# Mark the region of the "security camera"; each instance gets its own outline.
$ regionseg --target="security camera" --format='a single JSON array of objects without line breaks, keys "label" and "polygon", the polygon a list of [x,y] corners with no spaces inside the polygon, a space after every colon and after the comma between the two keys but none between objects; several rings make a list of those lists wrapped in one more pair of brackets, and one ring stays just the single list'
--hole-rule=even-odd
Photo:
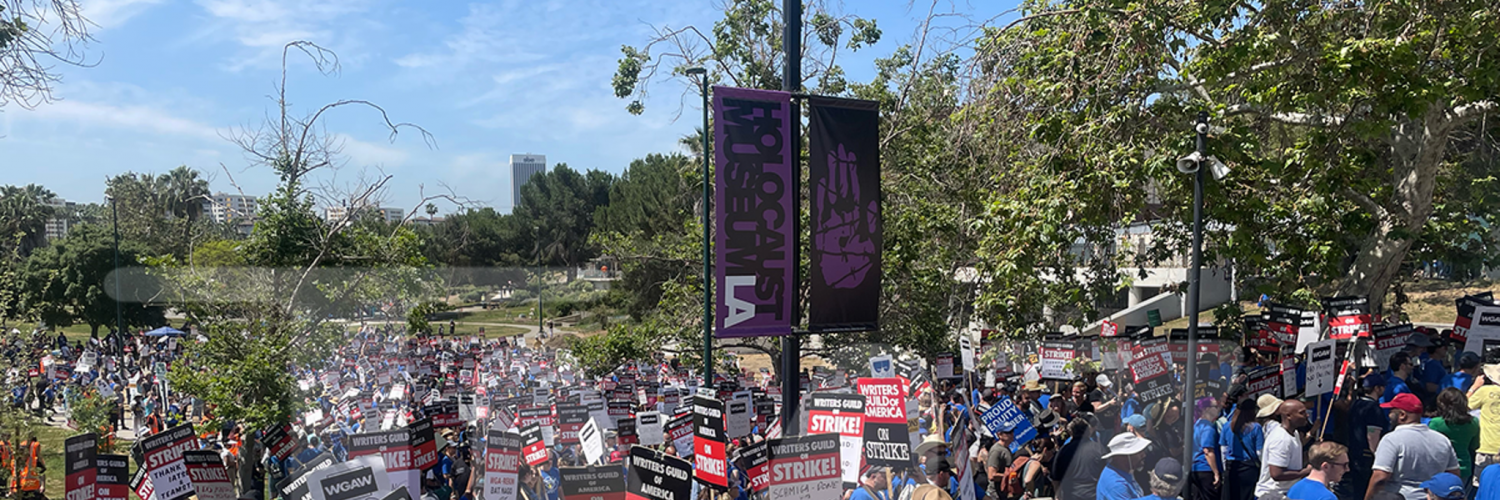
[{"label": "security camera", "polygon": [[1176,161],[1176,168],[1181,172],[1187,174],[1192,174],[1197,172],[1200,167],[1203,157],[1200,153],[1195,152],[1180,158]]}]

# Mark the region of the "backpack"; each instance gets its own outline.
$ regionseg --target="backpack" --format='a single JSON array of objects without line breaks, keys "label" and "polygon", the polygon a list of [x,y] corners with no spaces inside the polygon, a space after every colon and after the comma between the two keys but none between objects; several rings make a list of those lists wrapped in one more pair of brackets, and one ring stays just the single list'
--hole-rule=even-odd
[{"label": "backpack", "polygon": [[1006,468],[1000,490],[1007,498],[1020,498],[1025,494],[1024,479],[1024,473],[1027,465],[1030,461],[1032,457],[1026,456],[1015,457],[1011,465]]}]

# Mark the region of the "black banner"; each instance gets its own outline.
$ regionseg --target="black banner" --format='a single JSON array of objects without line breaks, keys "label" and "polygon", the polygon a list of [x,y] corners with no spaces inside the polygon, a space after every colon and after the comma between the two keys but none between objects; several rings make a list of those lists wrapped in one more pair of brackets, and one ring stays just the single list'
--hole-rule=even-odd
[{"label": "black banner", "polygon": [[692,465],[685,460],[663,454],[641,446],[633,446],[630,451],[630,458],[627,481],[627,500],[688,500],[691,494],[692,486],[691,478]]},{"label": "black banner", "polygon": [[817,331],[873,330],[877,328],[882,276],[881,255],[883,240],[880,203],[879,102],[816,97],[810,99],[809,158],[808,162],[811,239],[811,291],[809,301],[809,330]]},{"label": "black banner", "polygon": [[590,467],[559,467],[559,480],[562,500],[583,500],[600,499],[609,500],[623,498],[626,490],[625,473],[619,466],[592,466]]}]

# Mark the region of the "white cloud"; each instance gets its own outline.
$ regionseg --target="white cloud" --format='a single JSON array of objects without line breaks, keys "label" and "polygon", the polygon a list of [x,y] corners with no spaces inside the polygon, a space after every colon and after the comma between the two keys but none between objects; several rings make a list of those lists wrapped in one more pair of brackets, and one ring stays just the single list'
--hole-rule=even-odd
[{"label": "white cloud", "polygon": [[237,71],[249,67],[273,66],[280,63],[280,49],[288,42],[299,40],[310,41],[334,50],[346,61],[362,59],[360,51],[365,46],[361,42],[362,31],[373,24],[366,17],[372,4],[382,0],[195,0],[213,20],[198,35],[230,40],[244,48],[228,64],[228,70]]},{"label": "white cloud", "polygon": [[100,126],[139,131],[146,130],[160,133],[218,141],[223,140],[212,126],[189,119],[180,117],[160,108],[143,105],[119,105],[69,100],[62,100],[21,113],[45,120],[68,121],[87,126]]},{"label": "white cloud", "polygon": [[80,6],[83,16],[101,29],[108,29],[125,24],[129,19],[162,2],[162,0],[82,0]]},{"label": "white cloud", "polygon": [[406,163],[410,156],[406,151],[395,147],[359,140],[345,134],[337,133],[332,136],[339,145],[344,156],[348,158],[351,165],[359,168],[368,167],[381,167],[394,168],[399,167]]}]

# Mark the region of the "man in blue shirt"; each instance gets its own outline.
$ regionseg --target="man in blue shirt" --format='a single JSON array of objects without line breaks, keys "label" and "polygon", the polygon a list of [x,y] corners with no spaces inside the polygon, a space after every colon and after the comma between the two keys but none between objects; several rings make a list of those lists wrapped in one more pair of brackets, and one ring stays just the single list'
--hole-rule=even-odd
[{"label": "man in blue shirt", "polygon": [[1337,496],[1331,491],[1330,486],[1338,483],[1349,467],[1349,458],[1346,446],[1330,441],[1325,441],[1312,446],[1309,451],[1308,462],[1310,469],[1308,476],[1296,482],[1288,491],[1287,496],[1288,500],[1338,500]]},{"label": "man in blue shirt", "polygon": [[1475,500],[1500,500],[1500,467],[1492,467],[1484,467],[1479,478],[1479,487],[1475,490],[1478,492]]},{"label": "man in blue shirt", "polygon": [[1134,500],[1145,496],[1142,489],[1133,478],[1133,471],[1140,467],[1141,456],[1151,444],[1150,440],[1139,437],[1131,433],[1121,433],[1114,436],[1109,443],[1109,452],[1102,457],[1109,462],[1100,475],[1096,490],[1096,500]]},{"label": "man in blue shirt", "polygon": [[1443,360],[1447,359],[1447,347],[1443,340],[1429,343],[1424,352],[1419,356],[1420,365],[1416,371],[1416,379],[1421,385],[1421,391],[1417,391],[1423,398],[1425,404],[1435,400],[1437,393],[1442,389],[1442,385],[1448,377],[1447,371],[1443,364]]},{"label": "man in blue shirt", "polygon": [[1386,381],[1385,390],[1380,400],[1382,404],[1390,402],[1397,394],[1412,393],[1406,382],[1411,377],[1415,364],[1408,353],[1398,352],[1391,356],[1389,363],[1389,371],[1386,375]]},{"label": "man in blue shirt", "polygon": [[1457,361],[1458,371],[1445,378],[1442,384],[1442,389],[1455,388],[1467,393],[1482,369],[1481,359],[1478,354],[1471,352],[1463,352]]}]

